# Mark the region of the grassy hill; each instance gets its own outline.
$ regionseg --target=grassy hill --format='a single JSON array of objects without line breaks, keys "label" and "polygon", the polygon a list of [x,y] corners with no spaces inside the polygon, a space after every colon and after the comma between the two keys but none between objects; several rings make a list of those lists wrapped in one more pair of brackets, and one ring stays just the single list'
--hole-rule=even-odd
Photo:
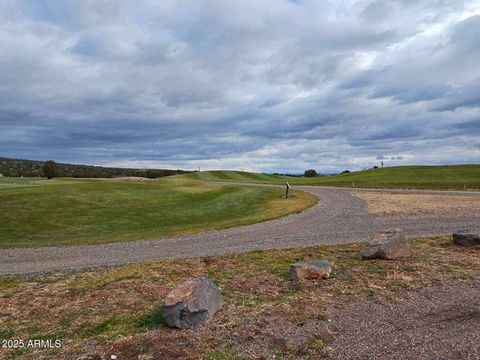
[{"label": "grassy hill", "polygon": [[175,177],[167,177],[159,180],[139,181],[112,180],[108,179],[96,180],[56,179],[52,180],[30,179],[0,178],[0,248],[101,243],[117,241],[148,239],[180,234],[185,234],[249,224],[279,217],[308,208],[316,203],[317,199],[312,195],[299,191],[295,193],[296,197],[285,199],[281,197],[282,191],[275,188],[236,186],[232,184],[221,184]]},{"label": "grassy hill", "polygon": [[209,171],[192,173],[184,176],[192,178],[215,181],[249,182],[273,184],[283,184],[287,181],[292,185],[317,185],[347,187],[352,187],[355,182],[355,187],[372,188],[441,189],[480,189],[480,164],[472,165],[434,166],[413,166],[391,167],[381,169],[367,170],[346,174],[326,176],[311,178],[261,174],[233,171]]}]

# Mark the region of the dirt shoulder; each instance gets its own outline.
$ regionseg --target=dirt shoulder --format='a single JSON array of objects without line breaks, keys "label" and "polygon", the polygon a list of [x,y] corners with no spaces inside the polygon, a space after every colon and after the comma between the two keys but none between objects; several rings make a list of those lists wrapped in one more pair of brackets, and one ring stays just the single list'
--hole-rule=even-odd
[{"label": "dirt shoulder", "polygon": [[480,346],[478,342],[480,334],[480,282],[478,278],[473,281],[460,281],[446,280],[434,285],[412,291],[404,292],[392,301],[387,301],[380,296],[352,303],[335,304],[329,312],[331,323],[330,329],[335,340],[332,344],[332,355],[341,359],[396,359],[400,360],[433,359],[480,359]]},{"label": "dirt shoulder", "polygon": [[456,195],[444,194],[440,195],[436,194],[398,193],[372,192],[364,192],[354,191],[350,193],[366,202],[370,213],[378,215],[437,215],[439,216],[453,214],[457,216],[470,216],[476,213],[480,213],[480,196]]},{"label": "dirt shoulder", "polygon": [[[62,339],[62,349],[11,351],[1,349],[0,357],[14,356],[18,358],[73,359],[86,355],[109,357],[113,354],[122,359],[273,359],[357,359],[368,358],[395,359],[440,358],[473,359],[480,351],[478,340],[480,248],[464,248],[453,245],[447,236],[415,240],[412,244],[412,256],[407,259],[391,261],[379,260],[363,261],[357,253],[363,244],[353,244],[251,252],[243,254],[149,262],[108,269],[36,276],[0,277],[0,330],[3,338],[45,338]],[[208,275],[219,285],[225,298],[225,306],[205,325],[188,330],[175,330],[164,327],[160,307],[166,293],[185,279],[199,275]],[[299,284],[289,280],[289,265],[295,261],[329,259],[333,268],[331,279]]]}]

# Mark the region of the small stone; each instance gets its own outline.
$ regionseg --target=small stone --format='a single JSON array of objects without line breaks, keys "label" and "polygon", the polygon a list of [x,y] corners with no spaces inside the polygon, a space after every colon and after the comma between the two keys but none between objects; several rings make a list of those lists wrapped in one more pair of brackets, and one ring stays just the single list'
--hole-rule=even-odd
[{"label": "small stone", "polygon": [[457,232],[456,232],[452,235],[453,241],[455,244],[463,246],[479,246],[480,244],[480,237],[479,235],[474,233],[469,230],[461,230]]},{"label": "small stone", "polygon": [[163,307],[163,316],[165,321],[168,326],[178,328],[187,328],[199,323],[206,321],[212,318],[216,311],[220,309],[223,305],[223,298],[219,289],[209,277],[200,277],[193,279],[187,280],[179,286],[171,291],[166,297]]},{"label": "small stone", "polygon": [[293,280],[306,280],[321,279],[325,279],[330,277],[331,268],[328,260],[321,260],[323,261],[309,262],[301,262],[290,265],[290,278]]},{"label": "small stone", "polygon": [[371,240],[367,243],[367,247],[361,250],[361,255],[363,259],[373,259],[378,258],[390,260],[402,257],[406,257],[410,256],[408,241],[400,229],[393,230],[389,230],[380,232],[374,234]]}]

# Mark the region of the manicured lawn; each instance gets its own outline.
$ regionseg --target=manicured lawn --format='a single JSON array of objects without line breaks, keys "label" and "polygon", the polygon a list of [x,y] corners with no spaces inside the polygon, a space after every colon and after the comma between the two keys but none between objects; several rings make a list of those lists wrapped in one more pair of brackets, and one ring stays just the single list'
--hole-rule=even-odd
[{"label": "manicured lawn", "polygon": [[192,178],[217,181],[248,182],[278,184],[282,184],[287,181],[292,185],[317,185],[347,187],[354,187],[373,188],[398,188],[421,189],[480,189],[480,165],[456,165],[452,166],[417,166],[389,167],[382,169],[368,170],[339,175],[324,176],[313,178],[280,176],[232,171],[213,171],[199,172],[183,175]]},{"label": "manicured lawn", "polygon": [[7,188],[19,187],[32,186],[36,185],[39,180],[42,180],[39,178],[16,178],[0,177],[0,189]]},{"label": "manicured lawn", "polygon": [[282,199],[282,189],[215,184],[191,179],[173,178],[142,182],[111,180],[81,180],[65,179],[28,181],[24,179],[10,179],[2,178],[2,182],[10,182],[15,185],[0,187],[0,247],[29,247],[34,246],[88,244],[130,240],[147,239],[230,227],[258,222],[278,217],[310,207],[318,200],[314,196],[301,192],[296,192],[296,198]]}]

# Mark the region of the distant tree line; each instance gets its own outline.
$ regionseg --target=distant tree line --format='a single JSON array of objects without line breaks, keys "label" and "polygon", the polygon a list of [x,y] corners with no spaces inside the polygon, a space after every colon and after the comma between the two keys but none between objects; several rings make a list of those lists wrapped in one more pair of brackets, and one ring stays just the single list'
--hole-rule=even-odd
[{"label": "distant tree line", "polygon": [[155,178],[172,175],[187,173],[188,171],[179,170],[157,169],[139,169],[117,168],[59,163],[52,161],[45,162],[41,161],[28,160],[5,158],[0,158],[0,175],[11,177],[46,177],[50,178],[55,177],[93,178],[106,178],[126,176],[133,176]]}]

